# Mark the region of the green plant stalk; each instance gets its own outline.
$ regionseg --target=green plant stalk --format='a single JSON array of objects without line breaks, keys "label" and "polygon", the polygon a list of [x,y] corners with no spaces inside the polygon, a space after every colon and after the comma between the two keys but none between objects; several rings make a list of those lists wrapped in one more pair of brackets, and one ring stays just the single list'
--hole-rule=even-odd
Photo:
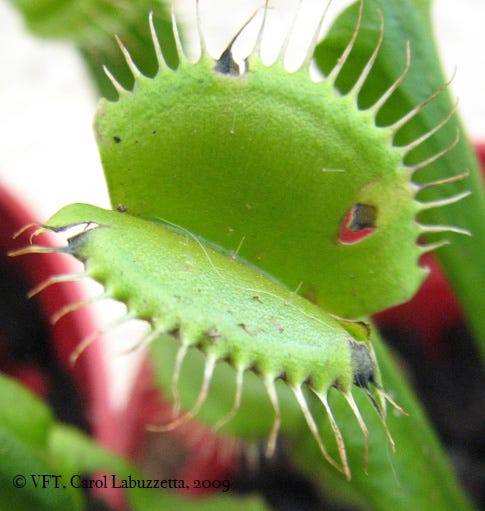
[{"label": "green plant stalk", "polygon": [[[456,225],[469,230],[473,234],[469,238],[450,233],[447,237],[451,243],[435,252],[458,297],[483,356],[485,357],[485,330],[482,313],[485,309],[485,273],[483,261],[485,250],[485,199],[483,182],[476,157],[457,115],[445,126],[410,155],[406,163],[420,161],[450,146],[458,129],[460,134],[459,142],[453,150],[416,174],[417,180],[427,181],[441,179],[469,171],[470,175],[465,181],[450,183],[438,190],[429,189],[420,193],[420,198],[435,200],[468,189],[472,194],[464,200],[443,208],[430,209],[419,216],[428,223],[439,225]],[[363,105],[372,104],[403,70],[405,62],[405,41],[410,41],[411,53],[411,66],[405,80],[380,112],[377,120],[384,125],[402,116],[441,87],[445,82],[436,46],[429,34],[433,34],[430,12],[430,2],[417,0],[396,1],[366,0],[362,28],[349,61],[336,85],[344,92],[352,85],[374,46],[379,33],[379,20],[377,9],[382,10],[385,21],[385,33],[383,45],[373,71],[362,91],[358,101]],[[337,55],[342,51],[355,27],[358,5],[354,4],[340,15],[325,38],[316,50],[315,56],[317,64],[324,73],[329,72]],[[396,142],[403,144],[416,137],[416,133],[424,133],[445,118],[453,104],[449,92],[444,91],[421,111],[419,115],[400,130]]]},{"label": "green plant stalk", "polygon": [[[374,410],[369,406],[362,406],[361,410],[370,432],[369,465],[366,475],[362,466],[362,438],[359,429],[347,419],[348,413],[336,392],[332,404],[346,440],[350,463],[357,467],[353,472],[353,479],[349,484],[335,472],[318,462],[316,451],[311,439],[303,436],[292,438],[293,443],[292,455],[299,468],[337,500],[351,502],[374,511],[403,511],[431,509],[435,511],[466,511],[474,509],[460,487],[437,437],[403,372],[375,330],[371,339],[380,365],[384,386],[409,415],[396,414],[394,410],[388,410],[387,422],[396,446],[395,454],[386,444],[386,436]],[[319,424],[324,432],[331,431],[324,419]]]}]

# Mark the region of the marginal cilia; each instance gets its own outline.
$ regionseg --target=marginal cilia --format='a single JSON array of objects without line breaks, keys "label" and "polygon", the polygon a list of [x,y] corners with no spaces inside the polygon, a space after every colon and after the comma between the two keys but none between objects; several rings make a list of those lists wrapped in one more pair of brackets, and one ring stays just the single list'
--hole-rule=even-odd
[{"label": "marginal cilia", "polygon": [[[176,71],[166,65],[151,16],[149,22],[160,72],[153,78],[143,77],[120,40],[120,47],[135,78],[134,91],[125,90],[106,68],[106,72],[121,97],[114,103],[102,102],[97,116],[96,131],[113,204],[124,205],[113,213],[82,204],[65,207],[39,229],[60,232],[74,226],[90,226],[69,239],[68,247],[54,248],[32,245],[15,253],[64,252],[85,263],[83,274],[54,276],[31,291],[32,295],[55,283],[91,276],[106,288],[101,298],[113,298],[126,304],[128,313],[120,322],[135,318],[146,320],[152,328],[140,345],[169,333],[181,343],[175,361],[171,385],[177,413],[180,409],[178,383],[187,350],[195,347],[205,355],[202,386],[194,407],[165,425],[151,427],[157,432],[171,429],[196,416],[207,398],[216,364],[227,362],[235,369],[236,387],[233,408],[216,423],[218,428],[235,416],[241,404],[245,372],[252,371],[262,380],[275,414],[267,445],[267,455],[273,454],[281,421],[276,379],[287,383],[325,459],[349,479],[351,475],[344,440],[327,399],[331,387],[342,393],[356,418],[365,439],[366,465],[368,429],[351,392],[353,384],[367,392],[394,448],[386,423],[385,400],[403,412],[383,389],[376,360],[365,325],[352,319],[409,299],[427,273],[418,264],[419,256],[446,243],[420,244],[417,239],[428,233],[447,231],[468,233],[456,227],[422,225],[415,219],[421,210],[448,205],[465,197],[467,192],[426,204],[415,199],[419,190],[460,180],[466,173],[423,185],[413,183],[412,175],[450,151],[458,141],[417,165],[405,166],[404,157],[443,127],[454,114],[454,108],[441,123],[406,146],[392,146],[393,136],[445,87],[390,126],[376,127],[375,116],[404,80],[410,66],[410,49],[408,44],[405,69],[388,90],[367,111],[357,108],[357,98],[378,56],[384,36],[383,18],[377,45],[352,89],[343,96],[336,93],[335,82],[352,50],[360,28],[363,5],[361,1],[356,31],[330,74],[317,84],[309,79],[308,69],[323,21],[323,15],[301,68],[290,75],[282,65],[289,39],[284,44],[277,62],[268,67],[261,64],[259,52],[268,9],[267,5],[255,48],[242,71],[231,55],[234,38],[215,63],[208,55],[199,25],[202,54],[197,63],[188,63],[173,20],[180,64]],[[294,131],[265,156],[279,129],[268,116],[265,120],[265,108],[274,115],[274,102],[268,100],[264,109],[254,98],[264,102],[273,81],[264,81],[269,73],[281,95],[275,103],[294,100],[293,94],[308,94],[288,110]],[[340,463],[328,453],[303,389],[317,397],[327,413],[336,440]],[[186,102],[187,90],[169,107],[186,109],[166,112],[165,96],[192,79],[202,87],[205,79],[215,98],[204,92],[193,106]],[[310,130],[301,141],[318,135],[318,122],[327,122],[316,144],[292,149],[290,140],[299,138],[298,112]],[[344,221],[355,231],[369,229],[370,235],[349,244],[339,236]],[[132,194],[130,178],[142,183],[148,195],[154,188],[159,197],[155,202]],[[72,357],[73,362],[101,332],[96,332],[81,343]],[[368,145],[371,155],[359,155],[352,146]],[[54,320],[86,303],[63,307]],[[258,111],[262,109],[261,134],[256,132]],[[260,158],[275,169],[261,168]],[[383,169],[373,160],[391,163]],[[350,157],[341,147],[343,135]],[[333,124],[324,120],[342,114]],[[316,102],[316,114],[306,108]],[[199,186],[208,197],[196,195]],[[296,288],[311,301],[290,290]],[[288,97],[281,88],[288,82]],[[207,111],[199,104],[208,99]],[[124,188],[117,187],[121,174]],[[157,96],[163,106],[152,103]],[[254,137],[260,146],[251,146]],[[355,116],[348,124],[349,112]],[[297,182],[289,174],[294,170]]]}]

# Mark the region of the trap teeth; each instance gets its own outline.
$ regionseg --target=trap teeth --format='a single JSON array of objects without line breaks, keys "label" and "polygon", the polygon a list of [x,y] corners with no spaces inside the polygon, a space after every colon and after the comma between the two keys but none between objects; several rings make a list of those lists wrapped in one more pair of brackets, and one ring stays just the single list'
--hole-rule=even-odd
[{"label": "trap teeth", "polygon": [[[424,210],[436,208],[445,206],[456,203],[469,196],[471,192],[469,191],[465,191],[455,195],[437,200],[424,202],[420,202],[421,209]],[[462,230],[460,231],[466,234],[470,234],[468,231]]]},{"label": "trap teeth", "polygon": [[82,280],[88,276],[84,273],[75,273],[71,274],[54,275],[49,277],[45,280],[29,291],[28,298],[31,298],[38,294],[50,286],[57,283],[77,281]]},{"label": "trap teeth", "polygon": [[105,65],[103,65],[103,70],[106,75],[120,96],[124,95],[129,94],[129,91],[122,86],[115,78],[113,75]]},{"label": "trap teeth", "polygon": [[30,245],[25,247],[11,251],[7,254],[11,257],[15,257],[23,255],[32,254],[42,254],[61,253],[66,252],[65,247],[50,247],[39,245]]}]

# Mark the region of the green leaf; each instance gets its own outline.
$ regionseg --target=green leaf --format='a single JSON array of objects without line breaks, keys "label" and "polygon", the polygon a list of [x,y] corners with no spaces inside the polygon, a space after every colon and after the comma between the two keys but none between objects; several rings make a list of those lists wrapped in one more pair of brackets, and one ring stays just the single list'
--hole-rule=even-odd
[{"label": "green leaf", "polygon": [[54,422],[53,414],[44,403],[14,380],[5,376],[0,373],[0,423],[5,430],[14,431],[19,440],[35,448],[43,449],[47,444],[50,431]]},{"label": "green leaf", "polygon": [[[14,509],[18,511],[63,511],[67,509],[75,511],[83,509],[79,493],[71,488],[55,487],[55,479],[48,477],[52,474],[60,475],[59,468],[49,462],[45,452],[35,449],[15,435],[14,431],[4,428],[4,424],[0,424],[1,459],[0,464],[0,501],[5,509]],[[44,484],[43,475],[47,475],[47,479]],[[26,485],[21,487],[16,487],[15,484]],[[23,412],[28,416],[28,409]]]},{"label": "green leaf", "polygon": [[54,421],[52,414],[45,404],[18,383],[0,374],[0,501],[5,508],[20,511],[64,511],[68,509],[74,511],[83,509],[81,493],[68,485],[64,488],[61,480],[49,476],[63,474],[62,466],[57,464],[50,455],[48,444]]},{"label": "green leaf", "polygon": [[118,488],[133,481],[133,487],[126,490],[131,511],[151,511],[173,509],[184,511],[206,510],[223,511],[229,510],[234,511],[264,511],[268,508],[256,497],[242,498],[230,493],[230,489],[221,495],[215,495],[203,498],[197,498],[187,499],[183,494],[183,490],[174,490],[169,488],[153,489],[142,487],[137,487],[136,483],[140,482],[141,486],[149,484],[153,485],[155,480],[142,474],[137,468],[118,456],[104,449],[95,443],[85,434],[71,427],[63,425],[57,425],[52,432],[50,442],[51,455],[66,469],[64,481],[70,481],[74,474],[74,485],[80,484],[79,474],[96,474],[96,479],[106,482],[106,486],[111,487],[114,483]]},{"label": "green leaf", "polygon": [[131,465],[117,455],[106,450],[98,444],[94,442],[92,438],[83,432],[65,424],[58,423],[52,428],[49,440],[49,454],[58,466],[62,467],[65,474],[69,477],[73,475],[93,473],[101,471],[108,471],[118,474],[134,474],[135,471]]},{"label": "green leaf", "polygon": [[[428,200],[439,200],[467,190],[473,192],[466,199],[446,207],[431,209],[419,216],[426,223],[441,225],[455,225],[469,230],[473,237],[467,238],[449,233],[447,237],[451,244],[438,250],[436,254],[449,277],[485,357],[485,330],[482,319],[485,308],[485,273],[483,263],[485,248],[485,195],[480,171],[475,155],[456,114],[448,124],[410,154],[406,162],[410,164],[423,160],[449,146],[455,137],[456,130],[460,131],[460,141],[452,151],[417,173],[416,181],[428,182],[453,176],[469,170],[470,175],[465,181],[448,184],[421,192],[418,197]],[[434,41],[430,13],[430,2],[403,0],[366,0],[361,30],[349,60],[336,84],[344,92],[353,84],[376,44],[381,24],[376,9],[382,10],[385,26],[383,45],[373,69],[359,97],[359,104],[369,107],[402,73],[405,63],[405,44],[409,40],[411,49],[411,66],[404,81],[381,110],[377,120],[384,126],[398,119],[441,87],[446,80],[441,70],[439,56]],[[341,14],[315,52],[316,63],[324,73],[329,73],[355,29],[358,5],[354,4]],[[399,131],[395,142],[403,144],[428,131],[442,121],[454,105],[449,93],[445,91],[424,108],[418,115]]]},{"label": "green leaf", "polygon": [[[221,495],[216,495],[208,497],[187,499],[183,494],[183,490],[174,490],[169,488],[153,489],[143,487],[143,485],[154,484],[153,479],[148,476],[144,476],[136,467],[114,454],[104,449],[83,433],[71,427],[59,424],[54,427],[50,437],[50,454],[64,469],[63,481],[68,484],[81,485],[80,474],[95,474],[96,480],[106,481],[106,486],[110,488],[113,484],[119,487],[132,481],[133,487],[126,490],[131,511],[151,511],[173,509],[184,511],[201,510],[262,511],[267,509],[257,497],[241,498],[230,493],[230,489]],[[140,481],[141,489],[135,485]]]}]

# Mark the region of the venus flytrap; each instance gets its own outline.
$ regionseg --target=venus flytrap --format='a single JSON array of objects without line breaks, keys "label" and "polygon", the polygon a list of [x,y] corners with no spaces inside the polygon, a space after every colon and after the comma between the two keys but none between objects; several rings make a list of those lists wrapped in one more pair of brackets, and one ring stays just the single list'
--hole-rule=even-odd
[{"label": "venus flytrap", "polygon": [[[382,16],[378,40],[356,80],[344,95],[335,86],[359,35],[363,5],[361,1],[357,25],[340,58],[321,82],[310,80],[309,68],[323,19],[319,23],[302,67],[290,74],[284,67],[285,43],[276,62],[266,66],[259,56],[269,8],[266,3],[255,49],[244,62],[235,62],[231,48],[239,32],[216,61],[208,55],[199,24],[201,55],[197,62],[187,61],[173,20],[179,65],[175,70],[167,65],[152,18],[148,22],[159,69],[153,78],[142,73],[121,39],[118,44],[135,81],[131,91],[119,82],[109,66],[104,69],[120,97],[115,101],[101,100],[94,126],[114,212],[79,204],[63,208],[41,227],[58,232],[77,227],[66,248],[31,246],[17,253],[64,252],[84,262],[85,272],[72,278],[90,277],[104,285],[103,298],[113,298],[126,304],[127,314],[119,322],[137,318],[149,322],[150,329],[140,346],[170,334],[178,344],[169,368],[172,377],[160,381],[174,399],[174,421],[150,428],[162,433],[204,413],[217,366],[230,365],[235,384],[232,403],[225,413],[203,416],[216,430],[244,420],[244,396],[254,397],[244,379],[252,372],[262,383],[274,416],[272,424],[257,424],[248,436],[268,435],[266,454],[274,453],[279,429],[289,431],[282,412],[285,407],[303,417],[323,457],[349,480],[352,475],[344,437],[327,396],[332,388],[340,392],[363,438],[364,463],[367,467],[368,439],[373,433],[354,394],[367,395],[383,430],[394,447],[386,416],[386,400],[392,404],[399,417],[403,411],[385,391],[364,316],[410,299],[428,273],[419,263],[420,256],[446,243],[445,238],[425,244],[422,235],[446,232],[469,233],[458,226],[425,224],[419,219],[426,210],[447,206],[464,198],[468,192],[460,192],[445,199],[422,201],[417,196],[421,191],[459,181],[468,175],[460,168],[455,175],[418,184],[413,176],[451,151],[457,141],[410,165],[407,156],[440,131],[455,113],[453,108],[424,133],[401,145],[394,143],[401,130],[442,93],[446,85],[387,125],[379,125],[375,119],[400,88],[412,64],[409,44],[397,58],[402,59],[402,70],[389,87],[367,108],[359,107],[359,99],[380,52],[386,25]],[[184,396],[181,374],[192,351],[203,353],[201,384],[191,404]],[[337,455],[330,453],[316,413],[326,412]],[[293,395],[293,404],[285,404],[275,382],[283,382]],[[62,275],[53,277],[33,292],[71,277]],[[73,355],[74,361],[97,334],[84,341]],[[59,317],[84,303],[60,311]],[[242,428],[236,425],[232,433],[241,434]]]},{"label": "venus flytrap", "polygon": [[[444,205],[462,196],[436,203],[420,204],[415,198],[417,186],[410,181],[411,175],[447,150],[409,169],[402,162],[404,155],[438,130],[442,124],[403,148],[391,145],[394,134],[423,107],[419,105],[390,127],[376,127],[375,115],[399,85],[407,70],[367,112],[357,108],[357,97],[379,52],[384,26],[375,50],[351,91],[343,97],[336,94],[334,84],[351,51],[361,22],[337,64],[325,81],[315,83],[309,79],[308,67],[318,33],[301,69],[290,75],[283,67],[284,51],[272,66],[265,67],[257,54],[251,55],[243,72],[232,58],[232,41],[216,64],[207,54],[201,37],[202,55],[197,63],[188,63],[175,30],[180,66],[174,71],[166,65],[151,17],[150,27],[160,70],[154,78],[144,77],[121,42],[117,40],[136,81],[132,92],[125,90],[106,69],[121,98],[113,103],[102,102],[97,115],[96,131],[113,201],[132,214],[175,221],[225,249],[240,234],[239,253],[286,284],[295,284],[330,312],[355,316],[409,297],[425,273],[417,264],[418,256],[434,247],[421,247],[415,242],[423,232],[456,228],[420,225],[414,220],[421,209]],[[224,314],[229,314],[235,304],[218,302],[220,318],[201,311],[202,303],[195,307],[201,317],[208,316],[203,328],[195,326],[180,311],[172,319],[176,291],[168,301],[149,289],[150,276],[144,286],[133,275],[105,272],[122,264],[124,257],[114,262],[131,233],[141,232],[128,253],[139,243],[142,258],[154,266],[157,250],[149,246],[149,224],[124,223],[120,239],[103,240],[118,228],[76,236],[68,252],[95,268],[105,254],[111,261],[88,273],[106,287],[106,294],[127,303],[128,316],[152,321],[152,337],[180,329],[181,346],[174,369],[174,389],[187,348],[197,344],[207,356],[202,389],[193,410],[174,424],[195,415],[204,402],[216,363],[221,360],[233,361],[237,373],[236,404],[240,401],[243,372],[251,368],[261,375],[276,414],[267,450],[273,452],[279,421],[279,407],[273,381],[281,376],[288,382],[325,457],[329,459],[300,388],[305,381],[323,380],[314,389],[330,416],[345,473],[350,476],[342,439],[325,397],[331,386],[342,389],[366,436],[367,431],[348,389],[352,382],[367,389],[368,382],[376,384],[382,399],[376,410],[384,417],[384,404],[375,361],[366,345],[350,343],[343,323],[328,317],[327,333],[321,332],[322,359],[311,353],[307,363],[318,364],[312,370],[303,363],[289,369],[284,361],[300,360],[296,348],[275,359],[272,336],[255,347],[249,340],[272,328],[255,320],[259,302],[252,297],[253,308],[232,324],[243,330],[243,340],[224,330]],[[346,212],[351,212],[346,228],[356,232],[371,226],[371,235],[352,244],[338,238]],[[264,291],[238,284],[237,288],[285,302],[290,298],[280,298],[284,290]],[[134,186],[150,190],[150,181],[160,200],[152,202]],[[47,224],[55,230],[70,223],[55,217]],[[75,216],[75,223],[104,223],[81,215]],[[233,343],[218,352],[219,335]],[[217,289],[215,279],[222,274],[215,266],[210,285]],[[122,217],[112,216],[106,225],[117,226]],[[285,143],[290,119],[293,144]],[[340,348],[323,348],[332,339]],[[349,147],[348,154],[341,152],[343,140]],[[201,252],[212,263],[208,247]],[[271,189],[261,178],[271,176]],[[393,280],[381,276],[393,270]],[[233,279],[223,275],[221,286]],[[330,292],[339,280],[339,293]],[[299,340],[304,351],[308,339]],[[192,272],[192,261],[184,262]],[[282,322],[275,311],[274,321]],[[254,361],[249,353],[258,352]],[[140,271],[139,261],[132,264]],[[242,358],[234,361],[237,352]]]}]

